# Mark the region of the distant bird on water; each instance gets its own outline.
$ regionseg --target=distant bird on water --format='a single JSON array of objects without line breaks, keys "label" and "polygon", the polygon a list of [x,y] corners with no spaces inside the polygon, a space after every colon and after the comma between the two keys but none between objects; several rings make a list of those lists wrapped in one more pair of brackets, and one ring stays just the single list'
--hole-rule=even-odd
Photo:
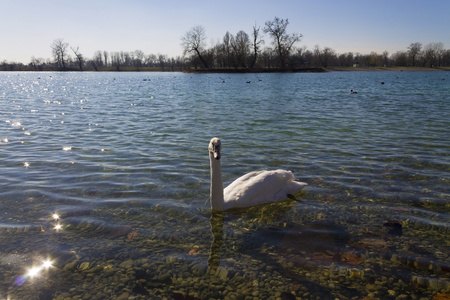
[{"label": "distant bird on water", "polygon": [[352,90],[349,92],[352,94],[357,94],[357,92]]}]

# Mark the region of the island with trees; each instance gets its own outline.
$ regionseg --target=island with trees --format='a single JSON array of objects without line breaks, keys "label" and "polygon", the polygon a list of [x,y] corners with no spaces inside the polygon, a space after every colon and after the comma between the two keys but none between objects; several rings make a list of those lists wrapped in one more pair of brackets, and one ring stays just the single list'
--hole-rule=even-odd
[{"label": "island with trees", "polygon": [[357,52],[337,53],[332,48],[315,45],[313,49],[309,49],[305,46],[300,46],[302,34],[288,32],[289,20],[276,17],[272,20],[266,21],[263,28],[255,24],[249,34],[243,30],[238,31],[235,35],[227,31],[223,38],[213,45],[207,45],[206,29],[202,26],[198,25],[185,32],[181,38],[182,56],[172,57],[162,54],[145,54],[141,49],[130,52],[122,51],[110,52],[103,50],[98,50],[89,58],[83,54],[79,47],[73,47],[61,38],[55,39],[50,46],[52,57],[47,59],[32,57],[29,64],[15,62],[1,61],[0,55],[0,71],[173,71],[196,72],[317,72],[329,70],[385,69],[411,68],[421,68],[450,70],[450,49],[445,49],[443,42],[435,42],[423,45],[419,42],[413,42],[404,50],[400,50],[391,54],[386,51],[380,54],[375,52],[363,54]]}]

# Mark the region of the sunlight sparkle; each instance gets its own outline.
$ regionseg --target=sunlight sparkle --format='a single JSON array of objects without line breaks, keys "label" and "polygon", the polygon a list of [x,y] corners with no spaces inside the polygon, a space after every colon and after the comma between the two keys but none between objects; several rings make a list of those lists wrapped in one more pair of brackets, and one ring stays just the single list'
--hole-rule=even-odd
[{"label": "sunlight sparkle", "polygon": [[42,267],[34,267],[32,268],[28,271],[27,276],[32,277],[33,277],[37,276],[42,269]]}]

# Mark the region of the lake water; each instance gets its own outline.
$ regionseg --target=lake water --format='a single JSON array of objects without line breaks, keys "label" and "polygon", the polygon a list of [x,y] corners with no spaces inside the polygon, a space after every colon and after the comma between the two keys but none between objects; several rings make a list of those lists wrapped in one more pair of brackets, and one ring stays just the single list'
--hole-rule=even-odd
[{"label": "lake water", "polygon": [[[296,299],[370,299],[428,299],[450,292],[450,78],[447,72],[339,72],[315,74],[223,74],[143,73],[27,73],[2,72],[0,80],[0,299]],[[299,180],[309,183],[298,199],[211,216],[209,201],[209,172],[208,143],[213,136],[220,137],[223,145],[222,168],[225,185],[248,171],[281,168],[291,170]]]}]

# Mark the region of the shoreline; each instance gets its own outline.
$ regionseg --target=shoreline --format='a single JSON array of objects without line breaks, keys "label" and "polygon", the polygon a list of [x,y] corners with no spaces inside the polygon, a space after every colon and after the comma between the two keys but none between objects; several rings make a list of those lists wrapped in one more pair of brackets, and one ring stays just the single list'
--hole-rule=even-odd
[{"label": "shoreline", "polygon": [[434,68],[424,67],[334,67],[324,68],[318,67],[316,68],[308,68],[286,69],[285,70],[276,68],[258,69],[254,69],[250,70],[246,69],[226,69],[222,68],[210,69],[183,70],[184,73],[233,73],[237,74],[266,73],[315,73],[338,72],[378,72],[382,71],[397,72],[411,72],[426,71],[424,72],[433,71],[450,71],[450,67],[438,67]]},{"label": "shoreline", "polygon": [[291,69],[269,68],[264,68],[246,69],[224,68],[201,69],[187,70],[183,70],[184,73],[232,73],[236,74],[267,73],[321,73],[328,72],[326,69],[318,67],[313,67],[309,68],[297,68]]},{"label": "shoreline", "polygon": [[450,67],[438,67],[434,68],[426,67],[332,67],[326,69],[330,71],[331,72],[335,71],[337,72],[366,71],[392,71],[401,72],[405,71],[407,72],[428,71],[450,71]]},{"label": "shoreline", "polygon": [[0,72],[106,72],[110,73],[121,72],[141,72],[145,73],[152,72],[171,72],[192,73],[203,74],[201,73],[244,74],[249,74],[253,73],[257,74],[264,73],[316,73],[339,72],[378,72],[382,71],[397,72],[415,72],[422,71],[429,72],[442,71],[446,72],[450,71],[450,67],[438,67],[434,68],[426,67],[332,67],[324,68],[320,67],[302,68],[287,69],[271,68],[242,69],[226,68],[198,69],[184,69],[176,68],[172,69],[166,68],[144,67],[139,69],[133,68],[124,68],[120,70],[114,70],[110,68],[107,68],[103,70],[96,70],[92,68],[86,68],[83,70],[70,69],[66,70],[55,70],[51,69],[37,70],[31,70],[26,68],[19,70],[0,70]]}]

